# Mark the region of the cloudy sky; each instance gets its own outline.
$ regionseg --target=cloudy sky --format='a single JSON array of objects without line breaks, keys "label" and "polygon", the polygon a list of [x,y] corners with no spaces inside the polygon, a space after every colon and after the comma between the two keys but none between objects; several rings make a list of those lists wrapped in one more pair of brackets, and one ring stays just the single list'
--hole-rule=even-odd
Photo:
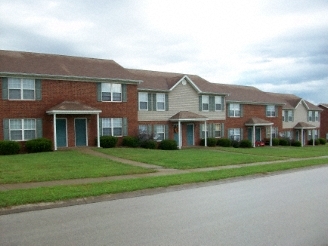
[{"label": "cloudy sky", "polygon": [[196,74],[211,82],[230,84],[250,85],[266,91],[295,94],[316,104],[324,102],[328,103],[328,0],[322,0],[213,0],[133,0],[39,0],[0,0],[0,49],[37,52],[110,59],[114,60],[124,67],[129,68]]}]

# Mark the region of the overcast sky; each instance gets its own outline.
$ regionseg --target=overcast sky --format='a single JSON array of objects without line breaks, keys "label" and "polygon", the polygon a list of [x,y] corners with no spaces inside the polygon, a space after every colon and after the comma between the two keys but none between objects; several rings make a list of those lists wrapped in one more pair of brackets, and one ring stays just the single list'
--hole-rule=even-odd
[{"label": "overcast sky", "polygon": [[151,0],[147,1],[139,0],[51,0],[0,0],[0,49],[48,53],[109,59],[114,60],[124,67],[129,68],[196,74],[211,82],[230,84],[251,85],[265,91],[294,94],[314,103],[328,103],[328,0],[225,0],[198,0]]}]

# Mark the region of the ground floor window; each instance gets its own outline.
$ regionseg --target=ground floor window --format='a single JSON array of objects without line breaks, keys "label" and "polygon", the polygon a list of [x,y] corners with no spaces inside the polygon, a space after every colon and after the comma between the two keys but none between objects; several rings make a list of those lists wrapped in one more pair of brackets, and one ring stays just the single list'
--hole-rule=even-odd
[{"label": "ground floor window", "polygon": [[[314,130],[308,130],[308,139],[318,139],[319,137],[318,130],[316,129]],[[313,132],[314,134],[312,137]]]},{"label": "ground floor window", "polygon": [[290,139],[294,138],[293,137],[292,131],[284,131],[282,135],[282,137]]},{"label": "ground floor window", "polygon": [[222,130],[221,125],[222,124],[214,124],[214,137],[219,138],[222,136],[221,131],[222,133],[221,128]]},{"label": "ground floor window", "polygon": [[159,141],[161,141],[165,139],[165,125],[154,125],[154,140]]},{"label": "ground floor window", "polygon": [[270,138],[270,133],[272,134],[271,137],[273,138],[277,138],[278,136],[278,128],[276,127],[272,127],[272,133],[271,131],[271,127],[266,127],[266,138]]},{"label": "ground floor window", "polygon": [[204,139],[206,135],[207,139],[209,136],[209,130],[208,132],[209,125],[206,126],[206,132],[205,129],[205,124],[201,124],[201,138]]},{"label": "ground floor window", "polygon": [[239,128],[232,128],[228,130],[229,138],[230,139],[236,141],[240,141],[241,139],[241,129]]},{"label": "ground floor window", "polygon": [[123,134],[122,122],[122,118],[102,118],[101,121],[101,126],[102,124],[101,131],[101,135],[104,136],[122,136]]},{"label": "ground floor window", "polygon": [[25,141],[33,139],[37,138],[36,137],[36,119],[10,119],[9,122],[9,140],[16,141]]}]

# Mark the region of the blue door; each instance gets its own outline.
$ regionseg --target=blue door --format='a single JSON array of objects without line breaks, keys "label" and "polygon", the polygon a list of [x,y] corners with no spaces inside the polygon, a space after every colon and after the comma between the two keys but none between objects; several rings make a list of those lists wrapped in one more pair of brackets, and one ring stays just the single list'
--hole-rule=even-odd
[{"label": "blue door", "polygon": [[75,136],[76,146],[86,146],[87,144],[87,129],[86,125],[87,123],[86,119],[75,119]]},{"label": "blue door", "polygon": [[187,145],[190,146],[194,145],[194,125],[192,124],[188,124],[187,127]]},{"label": "blue door", "polygon": [[56,133],[57,147],[67,147],[67,124],[66,119],[56,119]]}]

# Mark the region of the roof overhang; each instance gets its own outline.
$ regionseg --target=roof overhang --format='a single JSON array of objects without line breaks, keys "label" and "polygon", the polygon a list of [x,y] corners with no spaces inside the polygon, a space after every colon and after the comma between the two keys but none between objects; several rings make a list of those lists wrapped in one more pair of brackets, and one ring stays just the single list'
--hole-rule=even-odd
[{"label": "roof overhang", "polygon": [[247,122],[246,120],[245,126],[272,126],[274,123],[267,121],[256,117],[252,117],[254,118],[250,118]]},{"label": "roof overhang", "polygon": [[65,101],[61,103],[46,111],[47,114],[63,114],[68,115],[75,114],[73,115],[88,114],[99,114],[103,111],[102,110],[96,109],[78,102]]},{"label": "roof overhang", "polygon": [[302,129],[300,130],[307,129],[316,129],[317,127],[313,125],[303,122],[301,122],[297,123],[294,127],[294,129]]},{"label": "roof overhang", "polygon": [[192,122],[199,121],[204,121],[208,120],[208,118],[204,116],[194,113],[187,111],[180,111],[169,119],[169,121],[174,122],[189,122],[194,121]]},{"label": "roof overhang", "polygon": [[68,81],[89,82],[114,82],[126,84],[137,84],[137,85],[143,82],[142,80],[132,80],[128,79],[112,78],[100,78],[94,77],[74,76],[59,75],[39,74],[24,73],[4,72],[0,72],[0,77],[18,77],[25,78],[44,79],[48,79],[63,80]]}]

